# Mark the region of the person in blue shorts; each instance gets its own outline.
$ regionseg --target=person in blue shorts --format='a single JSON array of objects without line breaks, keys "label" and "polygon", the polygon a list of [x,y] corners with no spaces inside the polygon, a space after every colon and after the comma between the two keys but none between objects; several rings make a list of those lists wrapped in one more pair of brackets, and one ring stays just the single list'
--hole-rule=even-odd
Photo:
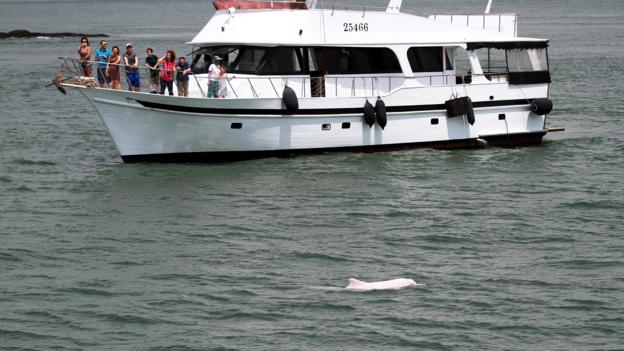
[{"label": "person in blue shorts", "polygon": [[126,47],[126,51],[123,56],[126,74],[126,78],[128,85],[128,90],[139,92],[140,90],[140,83],[139,64],[139,60],[135,52],[131,43],[127,43]]},{"label": "person in blue shorts", "polygon": [[95,60],[99,62],[97,66],[97,77],[100,88],[108,88],[110,82],[110,78],[106,75],[106,70],[109,59],[112,53],[107,47],[107,40],[100,40],[100,49],[96,50],[94,54]]}]

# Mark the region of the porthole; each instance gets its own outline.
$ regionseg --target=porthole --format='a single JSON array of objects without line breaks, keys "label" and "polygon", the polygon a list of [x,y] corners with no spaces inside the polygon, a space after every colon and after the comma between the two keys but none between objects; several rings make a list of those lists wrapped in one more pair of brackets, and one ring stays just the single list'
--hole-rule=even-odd
[{"label": "porthole", "polygon": [[431,125],[438,125],[439,123],[439,119],[437,118],[432,118],[431,121]]},{"label": "porthole", "polygon": [[331,130],[331,124],[322,124],[322,130]]},{"label": "porthole", "polygon": [[242,123],[236,122],[231,124],[231,129],[242,129]]},{"label": "porthole", "polygon": [[499,120],[504,120],[506,119],[506,115],[504,114],[499,114],[498,117]]},{"label": "porthole", "polygon": [[350,129],[351,123],[349,122],[343,122],[342,125],[342,129]]}]

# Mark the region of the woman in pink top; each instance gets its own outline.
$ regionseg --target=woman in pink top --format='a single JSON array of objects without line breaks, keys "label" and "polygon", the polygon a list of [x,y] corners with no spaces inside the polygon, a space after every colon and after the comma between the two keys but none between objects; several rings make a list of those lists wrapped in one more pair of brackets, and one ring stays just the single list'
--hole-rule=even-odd
[{"label": "woman in pink top", "polygon": [[160,94],[164,96],[165,88],[166,88],[171,96],[173,95],[173,82],[176,70],[176,65],[175,60],[176,56],[174,50],[169,50],[164,57],[160,58],[157,63],[156,66],[160,65],[162,62],[162,68],[160,72]]}]

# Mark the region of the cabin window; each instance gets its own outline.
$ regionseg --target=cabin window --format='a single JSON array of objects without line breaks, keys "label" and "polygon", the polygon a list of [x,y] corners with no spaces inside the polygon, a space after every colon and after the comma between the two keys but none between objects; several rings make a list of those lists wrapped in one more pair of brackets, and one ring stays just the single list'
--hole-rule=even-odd
[{"label": "cabin window", "polygon": [[222,64],[228,66],[231,61],[238,55],[238,49],[234,48],[218,47],[202,47],[195,50],[191,53],[192,59],[190,63],[192,70],[194,74],[201,74],[208,73],[209,66],[212,62],[213,55],[218,55],[223,58]]},{"label": "cabin window", "polygon": [[235,67],[230,67],[231,72],[248,73],[253,74],[256,70],[265,54],[265,49],[247,48],[242,48],[240,52],[235,61],[233,65]]},{"label": "cabin window", "polygon": [[387,48],[351,48],[315,47],[250,47],[242,46],[229,48],[218,48],[222,50],[227,49],[229,63],[228,72],[233,73],[264,75],[294,75],[314,73],[327,74],[377,74],[402,73],[401,66],[395,53]]},{"label": "cabin window", "polygon": [[551,82],[548,65],[547,48],[526,48],[524,49],[506,49],[507,63],[509,74],[509,80],[510,84],[528,84],[549,83]]},{"label": "cabin window", "polygon": [[446,60],[446,70],[451,70],[453,69],[451,61],[445,51],[442,47],[413,47],[408,50],[408,59],[413,72],[415,73],[426,72],[440,72],[444,70],[444,65],[443,56]]},{"label": "cabin window", "polygon": [[503,50],[492,48],[482,48],[477,50],[476,51],[483,71],[486,76],[488,76],[491,74],[506,74],[508,71],[506,58],[506,54],[505,50]]},{"label": "cabin window", "polygon": [[387,73],[401,73],[401,68],[398,59],[392,50],[385,48],[312,48],[312,56],[315,60],[313,66],[330,74],[364,74]]},{"label": "cabin window", "polygon": [[548,64],[547,60],[546,49],[509,49],[507,52],[507,57],[509,72],[513,72],[548,71]]},{"label": "cabin window", "polygon": [[296,74],[300,74],[302,70],[300,62],[304,60],[300,49],[296,48],[272,48],[267,49],[266,56],[262,62],[258,73],[262,75]]}]

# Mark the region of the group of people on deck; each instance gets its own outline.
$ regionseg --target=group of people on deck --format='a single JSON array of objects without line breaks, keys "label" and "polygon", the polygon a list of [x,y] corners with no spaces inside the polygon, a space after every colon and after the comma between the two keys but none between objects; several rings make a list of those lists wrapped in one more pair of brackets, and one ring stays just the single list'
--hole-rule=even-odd
[{"label": "group of people on deck", "polygon": [[[141,86],[140,69],[140,61],[135,51],[132,43],[126,43],[125,52],[121,55],[119,47],[113,45],[112,50],[108,48],[108,43],[105,39],[100,41],[100,47],[94,51],[90,47],[88,38],[83,37],[77,51],[80,57],[80,64],[83,76],[92,77],[93,64],[95,63],[97,73],[96,74],[99,87],[104,88],[121,89],[120,65],[125,67],[126,79],[129,90],[139,92]],[[147,48],[144,64],[149,73],[149,88],[151,93],[164,95],[166,89],[169,95],[173,95],[173,84],[175,79],[178,96],[188,96],[189,90],[189,76],[192,71],[190,66],[185,57],[179,57],[176,63],[176,53],[172,50],[168,50],[163,57],[156,56],[152,48]],[[207,98],[224,98],[227,94],[226,86],[221,82],[227,78],[225,65],[221,65],[222,59],[218,55],[214,55],[208,71]]]}]

